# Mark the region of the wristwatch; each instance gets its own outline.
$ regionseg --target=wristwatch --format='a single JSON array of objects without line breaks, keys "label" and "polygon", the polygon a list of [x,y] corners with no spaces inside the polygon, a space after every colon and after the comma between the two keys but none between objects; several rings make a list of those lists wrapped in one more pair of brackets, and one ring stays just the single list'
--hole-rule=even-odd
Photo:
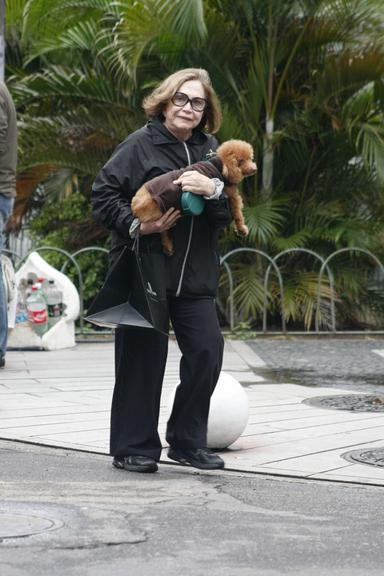
[{"label": "wristwatch", "polygon": [[129,229],[129,235],[131,238],[135,238],[137,236],[141,222],[140,222],[139,218],[134,218],[131,225]]},{"label": "wristwatch", "polygon": [[215,186],[215,191],[213,195],[209,196],[202,196],[207,200],[213,200],[217,199],[221,196],[224,186],[224,182],[218,178],[212,178],[211,180],[214,182]]}]

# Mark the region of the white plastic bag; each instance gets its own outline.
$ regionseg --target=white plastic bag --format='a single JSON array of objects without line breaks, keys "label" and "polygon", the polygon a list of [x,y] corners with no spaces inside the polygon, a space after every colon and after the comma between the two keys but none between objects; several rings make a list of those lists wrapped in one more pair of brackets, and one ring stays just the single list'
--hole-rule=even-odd
[{"label": "white plastic bag", "polygon": [[12,262],[10,258],[4,254],[0,254],[1,262],[3,273],[3,277],[6,300],[8,307],[8,327],[13,328],[15,324],[16,307],[17,301],[17,295],[16,280],[15,271]]}]

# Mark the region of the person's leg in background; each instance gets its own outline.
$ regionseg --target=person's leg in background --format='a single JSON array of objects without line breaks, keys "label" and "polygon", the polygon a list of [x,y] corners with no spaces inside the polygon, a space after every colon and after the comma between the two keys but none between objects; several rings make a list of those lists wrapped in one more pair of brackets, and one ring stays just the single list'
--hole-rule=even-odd
[{"label": "person's leg in background", "polygon": [[168,337],[154,330],[146,329],[118,328],[115,334],[115,371],[116,377],[112,403],[111,422],[110,452],[114,457],[113,465],[117,467],[139,472],[155,472],[157,468],[157,462],[160,458],[162,448],[158,432],[158,421],[162,386],[166,363],[168,347]]},{"label": "person's leg in background", "polygon": [[[4,283],[4,279],[1,261],[0,262],[0,367],[4,367],[5,363],[5,357],[7,344],[8,330],[7,305]],[[4,247],[4,232],[6,223],[12,211],[14,200],[6,197],[0,194],[0,255]]]},{"label": "person's leg in background", "polygon": [[207,450],[207,429],[210,400],[220,374],[223,356],[224,342],[218,321],[214,299],[210,298],[202,299],[190,299],[172,298],[169,303],[171,320],[182,355],[180,366],[180,383],[176,391],[172,412],[168,422],[166,438],[171,447],[168,456],[173,459],[201,468],[220,468],[224,466],[224,462],[218,456]]}]

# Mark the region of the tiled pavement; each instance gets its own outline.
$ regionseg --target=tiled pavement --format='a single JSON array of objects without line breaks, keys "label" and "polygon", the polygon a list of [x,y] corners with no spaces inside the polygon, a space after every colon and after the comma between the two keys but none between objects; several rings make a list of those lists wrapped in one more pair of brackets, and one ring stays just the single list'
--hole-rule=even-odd
[{"label": "tiled pavement", "polygon": [[[238,471],[384,485],[384,468],[351,463],[340,456],[347,451],[384,446],[384,413],[359,413],[316,408],[302,403],[306,397],[345,393],[344,389],[299,386],[291,383],[270,383],[259,374],[264,363],[250,346],[240,341],[226,340],[223,370],[231,374],[244,384],[250,403],[250,415],[248,425],[239,439],[223,454],[227,468]],[[8,351],[6,369],[0,371],[0,438],[17,440],[103,453],[108,452],[109,410],[113,385],[113,343],[82,343],[72,349],[50,352]],[[178,362],[180,354],[175,343],[171,341],[162,399],[160,419],[160,432],[163,439],[166,421],[168,397],[178,381]],[[162,459],[167,460],[165,450]]]}]

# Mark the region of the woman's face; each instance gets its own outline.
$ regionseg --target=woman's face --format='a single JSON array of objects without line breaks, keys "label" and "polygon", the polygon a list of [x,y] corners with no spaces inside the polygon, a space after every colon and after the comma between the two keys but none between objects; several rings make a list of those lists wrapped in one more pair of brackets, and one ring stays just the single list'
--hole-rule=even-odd
[{"label": "woman's face", "polygon": [[[197,111],[193,109],[190,101],[182,106],[178,106],[170,101],[165,108],[163,112],[165,119],[164,123],[168,130],[172,133],[179,139],[183,141],[189,139],[192,134],[192,130],[200,124],[204,111]],[[196,80],[185,81],[178,89],[177,93],[185,94],[191,101],[192,98],[205,99],[205,92],[203,86],[200,81]]]}]

